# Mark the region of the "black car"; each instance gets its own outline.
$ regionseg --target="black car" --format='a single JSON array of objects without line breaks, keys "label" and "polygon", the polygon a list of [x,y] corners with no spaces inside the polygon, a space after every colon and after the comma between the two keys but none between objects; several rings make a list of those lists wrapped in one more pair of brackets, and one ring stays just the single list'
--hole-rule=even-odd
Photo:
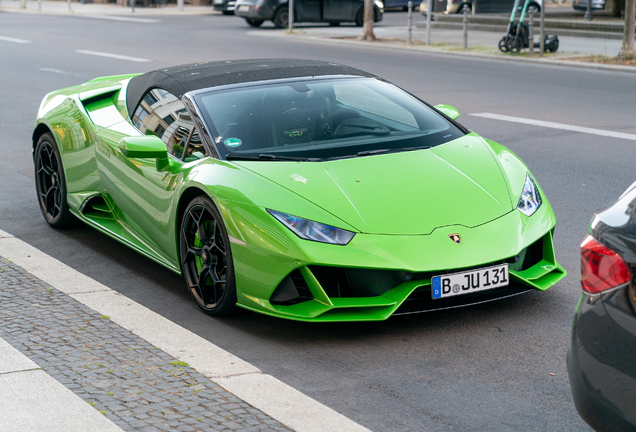
[{"label": "black car", "polygon": [[568,353],[567,362],[571,388],[576,408],[583,419],[597,431],[636,431],[636,280],[636,183],[634,183],[617,201],[596,214],[592,220],[589,234],[581,245],[581,281],[583,292],[575,313],[571,346]]},{"label": "black car", "polygon": [[[364,0],[294,0],[294,22],[326,22],[332,25],[338,25],[342,22],[354,22],[359,26],[363,26],[363,18]],[[237,0],[235,8],[235,15],[243,17],[250,26],[259,27],[264,21],[271,20],[277,28],[286,28],[289,21],[289,5],[287,0]],[[384,6],[381,0],[374,0],[374,18],[375,22],[381,21],[384,10]]]},{"label": "black car", "polygon": [[234,13],[236,1],[234,0],[213,0],[213,6],[214,10],[219,11],[220,11],[225,15],[233,15]]}]

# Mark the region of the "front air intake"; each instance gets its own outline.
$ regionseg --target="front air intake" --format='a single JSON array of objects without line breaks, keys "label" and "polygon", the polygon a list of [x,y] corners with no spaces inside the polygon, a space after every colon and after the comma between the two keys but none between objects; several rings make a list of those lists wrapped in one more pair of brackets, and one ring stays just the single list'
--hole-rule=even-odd
[{"label": "front air intake", "polygon": [[275,290],[270,298],[270,303],[274,305],[283,305],[288,306],[311,300],[314,298],[304,278],[299,270],[297,268],[284,278]]}]

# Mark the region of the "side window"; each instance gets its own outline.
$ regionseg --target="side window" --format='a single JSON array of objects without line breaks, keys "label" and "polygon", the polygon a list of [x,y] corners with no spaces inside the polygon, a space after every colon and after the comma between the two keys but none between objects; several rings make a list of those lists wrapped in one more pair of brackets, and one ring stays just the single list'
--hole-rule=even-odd
[{"label": "side window", "polygon": [[134,124],[140,131],[146,135],[154,135],[162,139],[166,144],[169,153],[179,159],[183,157],[185,143],[193,128],[193,122],[184,105],[178,98],[165,90],[156,88],[149,91],[144,97],[136,109],[132,120]]}]

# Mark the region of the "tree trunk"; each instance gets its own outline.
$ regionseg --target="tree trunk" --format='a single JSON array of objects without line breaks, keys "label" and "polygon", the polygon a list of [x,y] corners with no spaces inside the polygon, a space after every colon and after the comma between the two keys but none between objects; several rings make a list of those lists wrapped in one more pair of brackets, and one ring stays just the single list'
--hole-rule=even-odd
[{"label": "tree trunk", "polygon": [[618,55],[619,60],[623,61],[636,59],[636,53],[634,49],[635,29],[636,13],[635,8],[636,4],[636,0],[626,0],[625,5],[625,22],[624,37],[621,49]]},{"label": "tree trunk", "polygon": [[374,23],[374,0],[364,0],[364,17],[363,32],[360,38],[361,40],[374,41],[376,40],[373,29]]}]

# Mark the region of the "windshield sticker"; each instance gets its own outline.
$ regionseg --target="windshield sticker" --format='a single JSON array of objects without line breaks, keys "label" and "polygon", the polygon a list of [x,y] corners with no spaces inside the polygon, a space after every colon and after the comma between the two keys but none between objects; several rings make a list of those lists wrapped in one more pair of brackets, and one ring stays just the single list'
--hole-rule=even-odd
[{"label": "windshield sticker", "polygon": [[236,138],[228,138],[224,140],[224,142],[225,146],[230,147],[232,148],[241,146],[242,145],[242,141],[240,139]]},{"label": "windshield sticker", "polygon": [[299,137],[303,135],[304,133],[308,131],[308,128],[299,128],[301,129],[296,129],[292,130],[284,131],[284,134],[289,136],[290,137]]}]

